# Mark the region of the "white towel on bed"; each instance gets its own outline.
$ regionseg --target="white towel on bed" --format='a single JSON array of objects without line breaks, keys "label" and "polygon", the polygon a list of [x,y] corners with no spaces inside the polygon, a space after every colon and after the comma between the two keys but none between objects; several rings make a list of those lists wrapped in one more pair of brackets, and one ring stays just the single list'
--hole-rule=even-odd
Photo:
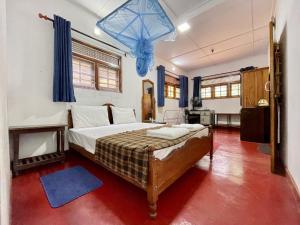
[{"label": "white towel on bed", "polygon": [[146,135],[151,137],[155,137],[165,139],[171,140],[176,139],[185,135],[189,133],[190,132],[189,129],[183,128],[178,128],[166,127],[162,127],[164,128],[156,129],[147,130]]},{"label": "white towel on bed", "polygon": [[204,128],[205,126],[201,124],[181,124],[179,125],[174,125],[171,127],[178,128],[185,128],[190,130],[191,131],[196,131]]}]

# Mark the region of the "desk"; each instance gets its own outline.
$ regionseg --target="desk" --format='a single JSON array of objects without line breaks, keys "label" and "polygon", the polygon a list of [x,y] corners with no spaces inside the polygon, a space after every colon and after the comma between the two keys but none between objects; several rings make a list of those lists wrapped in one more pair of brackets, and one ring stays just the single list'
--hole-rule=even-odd
[{"label": "desk", "polygon": [[[12,144],[13,150],[13,173],[15,176],[19,174],[19,171],[46,164],[54,162],[62,161],[65,159],[64,148],[64,139],[65,125],[43,125],[41,126],[19,126],[9,127],[9,134],[12,138],[13,142]],[[57,148],[56,152],[37,156],[20,159],[19,156],[19,138],[21,134],[32,133],[38,133],[40,132],[56,132],[57,138]]]},{"label": "desk", "polygon": [[188,123],[192,123],[191,124],[195,123],[199,123],[206,126],[210,125],[214,126],[215,122],[215,112],[212,110],[205,109],[203,110],[191,110],[188,115]]},{"label": "desk", "polygon": [[226,118],[227,123],[224,126],[229,127],[241,127],[238,125],[233,125],[232,122],[232,116],[240,116],[240,114],[238,113],[215,113],[216,121],[216,126],[222,126],[223,126],[223,124],[221,125],[219,123],[219,116],[225,116]]}]

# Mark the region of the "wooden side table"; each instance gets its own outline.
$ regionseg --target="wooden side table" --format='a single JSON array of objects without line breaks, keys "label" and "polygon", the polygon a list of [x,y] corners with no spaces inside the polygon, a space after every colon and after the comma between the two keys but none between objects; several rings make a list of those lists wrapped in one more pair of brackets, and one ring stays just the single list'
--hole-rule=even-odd
[{"label": "wooden side table", "polygon": [[[9,127],[9,134],[12,138],[13,142],[12,144],[13,150],[13,173],[16,177],[19,173],[19,171],[31,168],[38,166],[60,161],[64,161],[65,157],[64,148],[64,141],[65,125],[53,125],[31,126],[13,126]],[[19,138],[21,134],[32,133],[39,133],[41,132],[56,132],[57,138],[57,148],[56,152],[37,156],[20,159],[19,156]]]}]

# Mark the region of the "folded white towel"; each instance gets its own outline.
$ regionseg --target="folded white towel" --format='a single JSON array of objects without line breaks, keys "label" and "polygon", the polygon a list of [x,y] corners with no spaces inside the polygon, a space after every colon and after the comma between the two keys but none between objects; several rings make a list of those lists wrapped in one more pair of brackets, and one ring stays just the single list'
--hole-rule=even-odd
[{"label": "folded white towel", "polygon": [[174,125],[171,127],[180,128],[185,128],[190,130],[191,131],[196,131],[204,128],[205,126],[201,124],[181,124],[179,125]]},{"label": "folded white towel", "polygon": [[176,139],[189,133],[190,132],[189,129],[183,128],[178,128],[166,127],[162,127],[164,128],[156,129],[147,130],[146,135],[151,137],[155,137],[165,139],[171,140]]}]

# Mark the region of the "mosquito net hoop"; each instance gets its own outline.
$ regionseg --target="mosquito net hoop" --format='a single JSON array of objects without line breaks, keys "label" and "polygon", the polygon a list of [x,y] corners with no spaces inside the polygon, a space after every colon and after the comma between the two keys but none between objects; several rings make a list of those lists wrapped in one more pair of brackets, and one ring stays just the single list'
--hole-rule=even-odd
[{"label": "mosquito net hoop", "polygon": [[120,42],[129,48],[130,48],[132,54],[137,58],[136,63],[136,69],[138,74],[143,77],[147,74],[148,70],[153,64],[153,54],[154,48],[153,46],[155,41],[164,39],[162,37],[167,37],[169,33],[175,32],[175,28],[171,21],[157,0],[129,0],[107,16],[97,22],[97,26],[112,37]]}]

